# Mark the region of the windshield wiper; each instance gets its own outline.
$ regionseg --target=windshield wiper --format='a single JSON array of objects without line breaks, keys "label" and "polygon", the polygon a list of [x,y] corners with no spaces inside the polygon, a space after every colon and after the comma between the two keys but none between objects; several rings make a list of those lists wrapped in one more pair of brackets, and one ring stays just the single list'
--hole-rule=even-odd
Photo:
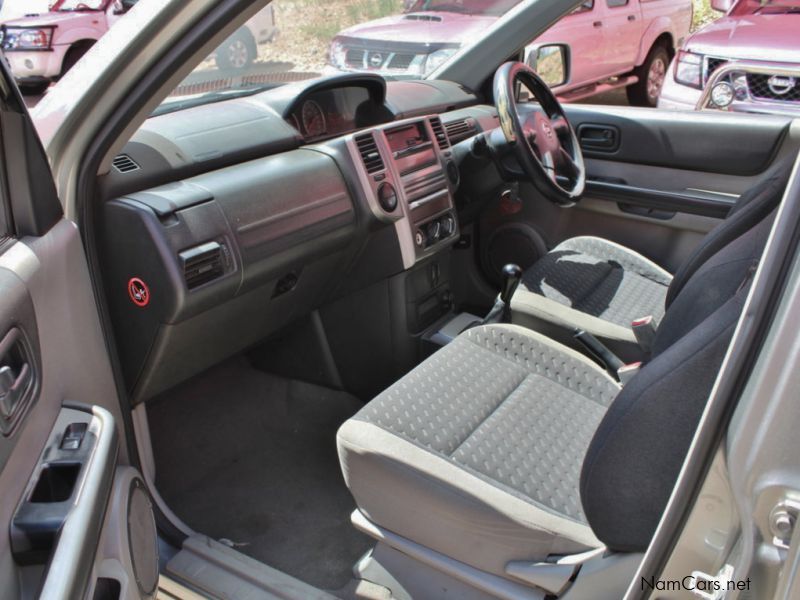
[{"label": "windshield wiper", "polygon": [[223,90],[185,98],[177,100],[164,102],[151,113],[151,117],[172,113],[199,106],[251,95],[277,87],[282,84],[266,84],[263,85],[245,88]]}]

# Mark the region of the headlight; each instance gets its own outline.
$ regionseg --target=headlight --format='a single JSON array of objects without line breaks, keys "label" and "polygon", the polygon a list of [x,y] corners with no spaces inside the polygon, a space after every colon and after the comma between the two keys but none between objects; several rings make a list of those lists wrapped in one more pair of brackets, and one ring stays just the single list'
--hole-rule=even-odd
[{"label": "headlight", "polygon": [[53,28],[23,29],[8,28],[3,39],[3,48],[13,50],[25,50],[29,49],[36,50],[43,50],[51,48]]},{"label": "headlight", "polygon": [[676,62],[675,73],[675,78],[678,83],[700,89],[702,88],[702,71],[703,59],[702,55],[692,53],[684,51],[680,51]]},{"label": "headlight", "polygon": [[426,60],[423,75],[428,75],[437,69],[450,59],[457,52],[458,48],[449,48],[445,49],[442,49],[429,54]]},{"label": "headlight", "polygon": [[345,46],[339,41],[334,40],[330,46],[329,55],[329,61],[332,66],[339,68],[344,68],[346,65],[346,54],[347,52]]}]

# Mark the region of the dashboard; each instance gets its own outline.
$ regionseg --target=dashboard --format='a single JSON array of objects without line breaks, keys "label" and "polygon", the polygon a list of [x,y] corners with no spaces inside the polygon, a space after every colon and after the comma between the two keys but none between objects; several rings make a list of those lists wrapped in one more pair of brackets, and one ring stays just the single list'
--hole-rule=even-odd
[{"label": "dashboard", "polygon": [[[101,264],[126,384],[134,402],[144,401],[264,338],[281,327],[339,296],[428,264],[431,258],[453,246],[460,235],[454,197],[460,181],[455,144],[441,115],[458,120],[459,130],[471,123],[471,134],[497,126],[496,115],[471,92],[451,82],[409,81],[388,83],[378,75],[344,74],[149,118],[115,159],[109,173],[98,180],[102,197]],[[129,281],[144,281],[150,290],[148,306],[137,305],[129,296]],[[438,314],[443,301],[438,297],[419,309],[419,327]]]}]

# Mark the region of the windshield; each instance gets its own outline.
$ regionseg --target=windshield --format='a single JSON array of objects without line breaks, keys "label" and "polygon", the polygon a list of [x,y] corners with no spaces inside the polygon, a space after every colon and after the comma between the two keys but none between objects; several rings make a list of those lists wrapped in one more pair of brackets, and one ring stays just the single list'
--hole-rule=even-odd
[{"label": "windshield", "polygon": [[[208,56],[172,94],[158,111],[182,108],[219,99],[221,94],[245,94],[298,81],[313,79],[342,72],[363,72],[378,73],[390,79],[424,78],[450,60],[461,48],[475,43],[482,38],[494,23],[522,0],[306,0],[274,0]],[[85,0],[66,0],[66,4],[74,6]]]},{"label": "windshield", "polygon": [[63,0],[54,4],[52,10],[59,11],[74,11],[89,10],[91,11],[102,10],[107,0]]},{"label": "windshield", "polygon": [[448,12],[476,15],[488,15],[501,16],[511,8],[522,0],[507,0],[503,1],[493,0],[417,0],[409,7],[408,12],[423,12],[427,11]]},{"label": "windshield", "polygon": [[731,12],[732,15],[739,16],[751,14],[788,14],[795,13],[800,14],[800,0],[741,0]]}]

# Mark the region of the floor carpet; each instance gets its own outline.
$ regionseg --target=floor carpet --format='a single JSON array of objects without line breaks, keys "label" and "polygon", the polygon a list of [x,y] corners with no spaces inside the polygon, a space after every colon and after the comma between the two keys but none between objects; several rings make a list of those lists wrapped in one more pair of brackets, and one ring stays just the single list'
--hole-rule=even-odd
[{"label": "floor carpet", "polygon": [[370,540],[353,528],[348,519],[355,505],[342,479],[335,447],[335,434],[340,424],[357,411],[362,404],[350,394],[273,376],[253,368],[243,357],[222,364],[147,404],[156,466],[156,485],[167,503],[190,527],[215,539],[231,540],[241,552],[317,587],[336,591],[350,581],[352,565],[370,547]]}]

